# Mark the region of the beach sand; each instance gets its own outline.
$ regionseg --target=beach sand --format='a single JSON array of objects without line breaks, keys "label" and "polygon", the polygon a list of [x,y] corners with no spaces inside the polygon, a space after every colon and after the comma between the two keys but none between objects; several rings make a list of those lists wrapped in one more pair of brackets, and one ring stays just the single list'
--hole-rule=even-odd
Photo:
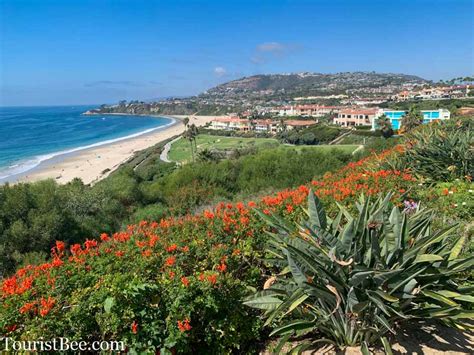
[{"label": "beach sand", "polygon": [[[185,117],[189,117],[189,124],[194,124],[197,126],[203,126],[217,116],[169,116],[176,119],[176,123],[162,130],[158,130],[144,135],[81,151],[69,156],[66,156],[53,163],[46,162],[19,179],[19,181],[26,182],[36,181],[49,178],[53,178],[59,183],[64,184],[76,178],[80,178],[86,184],[94,183],[104,178],[126,161],[136,152],[147,148],[176,135],[183,133],[184,127],[181,119]],[[107,173],[102,173],[108,169]]]}]

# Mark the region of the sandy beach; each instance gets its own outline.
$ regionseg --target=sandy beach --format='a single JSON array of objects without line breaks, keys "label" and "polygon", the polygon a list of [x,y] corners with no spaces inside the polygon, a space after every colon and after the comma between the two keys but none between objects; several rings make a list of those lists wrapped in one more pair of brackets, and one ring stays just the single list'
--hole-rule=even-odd
[{"label": "sandy beach", "polygon": [[[27,182],[37,181],[42,179],[53,178],[59,183],[66,183],[76,178],[80,178],[86,184],[94,183],[104,178],[132,156],[136,152],[147,148],[176,135],[183,133],[184,126],[181,120],[185,117],[189,117],[189,124],[194,124],[197,126],[202,126],[211,121],[215,116],[169,116],[177,120],[174,124],[168,127],[136,137],[93,148],[80,151],[68,156],[61,157],[53,163],[46,161],[36,168],[17,180]],[[102,173],[108,169],[107,173]]]}]

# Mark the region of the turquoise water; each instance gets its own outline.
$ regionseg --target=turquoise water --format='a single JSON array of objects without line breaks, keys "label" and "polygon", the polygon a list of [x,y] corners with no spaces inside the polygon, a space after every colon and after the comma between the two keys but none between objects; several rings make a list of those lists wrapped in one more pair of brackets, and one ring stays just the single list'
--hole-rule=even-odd
[{"label": "turquoise water", "polygon": [[119,115],[100,115],[86,116],[80,114],[94,107],[87,106],[66,106],[62,107],[0,107],[0,182],[8,181],[9,177],[29,171],[44,161],[60,155],[104,144],[149,132],[172,123],[172,119],[160,117],[154,117]]}]

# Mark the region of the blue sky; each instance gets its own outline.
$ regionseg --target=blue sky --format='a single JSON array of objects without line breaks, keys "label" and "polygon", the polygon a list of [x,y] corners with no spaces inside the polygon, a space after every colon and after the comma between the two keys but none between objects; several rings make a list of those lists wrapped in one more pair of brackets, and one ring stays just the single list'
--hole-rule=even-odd
[{"label": "blue sky", "polygon": [[212,1],[97,0],[93,1],[0,0],[0,105],[43,105],[112,103],[122,99],[146,99],[174,95],[180,96],[196,94],[219,83],[254,74],[310,71],[327,73],[349,71],[399,72],[417,75],[434,80],[474,74],[473,41],[473,1],[428,0],[390,1],[286,1],[276,0],[234,1],[230,0]]}]

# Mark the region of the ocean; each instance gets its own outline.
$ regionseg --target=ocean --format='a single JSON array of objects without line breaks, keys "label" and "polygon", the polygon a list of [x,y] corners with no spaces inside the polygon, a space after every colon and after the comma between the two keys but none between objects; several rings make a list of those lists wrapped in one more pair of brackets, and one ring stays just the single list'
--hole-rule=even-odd
[{"label": "ocean", "polygon": [[54,107],[0,107],[0,182],[13,181],[13,177],[23,174],[36,167],[43,162],[61,155],[141,135],[174,123],[171,118],[160,117],[121,115],[82,115],[82,113],[95,106],[56,106]]}]

